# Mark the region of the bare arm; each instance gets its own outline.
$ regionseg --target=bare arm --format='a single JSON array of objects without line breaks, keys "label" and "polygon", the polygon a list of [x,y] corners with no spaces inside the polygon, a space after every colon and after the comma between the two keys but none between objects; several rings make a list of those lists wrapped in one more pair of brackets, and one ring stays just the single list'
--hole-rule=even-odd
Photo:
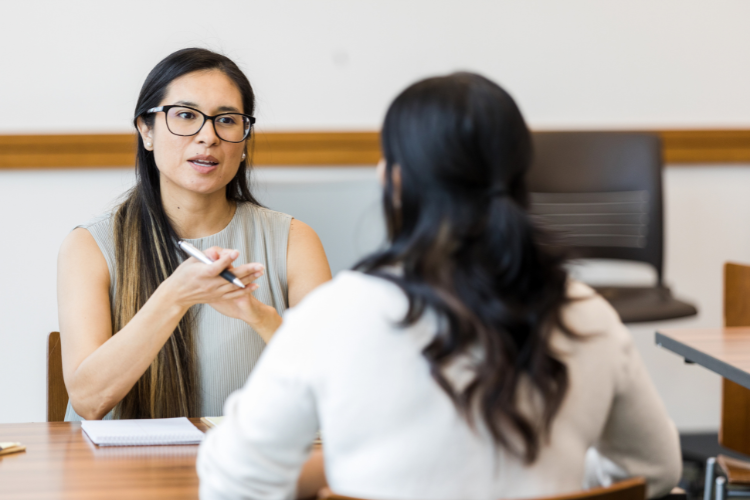
[{"label": "bare arm", "polygon": [[80,227],[69,234],[61,248],[58,261],[58,305],[61,336],[64,378],[73,408],[78,414],[87,419],[100,419],[110,411],[128,392],[149,366],[190,306],[232,293],[237,288],[217,276],[236,256],[232,251],[223,251],[222,258],[210,266],[188,259],[166,280],[162,283],[130,322],[114,336],[112,330],[109,296],[110,277],[105,259],[90,233]]},{"label": "bare arm", "polygon": [[313,289],[332,278],[328,261],[322,244],[318,236],[312,228],[303,222],[293,219],[291,223],[287,254],[287,263],[289,303],[290,307],[294,307]]}]

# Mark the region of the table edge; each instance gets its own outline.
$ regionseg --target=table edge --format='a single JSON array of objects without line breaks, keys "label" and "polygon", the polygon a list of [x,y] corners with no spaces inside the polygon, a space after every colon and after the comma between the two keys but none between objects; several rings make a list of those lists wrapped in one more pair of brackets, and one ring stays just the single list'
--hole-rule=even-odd
[{"label": "table edge", "polygon": [[656,331],[655,336],[655,342],[657,346],[661,347],[681,356],[687,361],[698,364],[709,370],[722,376],[750,390],[750,374],[723,361],[680,342],[670,337],[666,334]]}]

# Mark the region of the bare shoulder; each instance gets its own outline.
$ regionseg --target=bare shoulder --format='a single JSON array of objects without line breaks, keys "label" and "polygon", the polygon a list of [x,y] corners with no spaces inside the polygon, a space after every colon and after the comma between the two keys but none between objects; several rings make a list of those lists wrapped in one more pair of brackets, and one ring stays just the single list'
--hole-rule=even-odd
[{"label": "bare shoulder", "polygon": [[293,244],[311,244],[320,243],[320,240],[316,232],[307,224],[297,219],[292,219],[290,225],[290,232],[289,236],[290,246]]},{"label": "bare shoulder", "polygon": [[90,232],[84,228],[79,227],[70,232],[64,240],[60,248],[58,258],[58,272],[60,276],[64,276],[67,272],[74,271],[81,269],[86,269],[86,275],[92,276],[96,279],[106,278],[107,286],[109,286],[109,273],[106,261],[102,252]]},{"label": "bare shoulder", "polygon": [[316,232],[310,226],[303,222],[292,218],[290,226],[288,242],[287,255],[288,267],[294,267],[299,260],[306,260],[310,258],[318,260],[322,257],[327,262],[322,243]]},{"label": "bare shoulder", "polygon": [[89,231],[82,227],[78,227],[67,235],[62,244],[61,248],[61,252],[72,250],[73,251],[86,247],[98,248],[98,247],[93,237]]},{"label": "bare shoulder", "polygon": [[308,293],[317,286],[331,279],[331,273],[328,261],[321,241],[316,232],[308,225],[296,219],[291,220],[287,251],[287,276],[289,287],[289,305],[294,306]]}]

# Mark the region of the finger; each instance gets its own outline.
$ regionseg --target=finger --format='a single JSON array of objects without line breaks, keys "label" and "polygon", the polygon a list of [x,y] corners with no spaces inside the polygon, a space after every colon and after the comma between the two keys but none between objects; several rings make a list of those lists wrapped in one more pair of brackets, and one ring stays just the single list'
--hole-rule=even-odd
[{"label": "finger", "polygon": [[231,265],[231,262],[239,256],[239,252],[235,250],[225,252],[221,252],[215,262],[214,262],[208,266],[209,271],[212,275],[217,276]]},{"label": "finger", "polygon": [[248,269],[254,272],[259,271],[265,271],[265,267],[262,264],[258,263],[246,263],[248,264],[243,264],[236,267],[238,269],[242,268],[244,269]]},{"label": "finger", "polygon": [[213,246],[204,251],[204,254],[214,261],[220,258],[221,252],[223,250],[222,248],[217,246]]},{"label": "finger", "polygon": [[[236,252],[236,256],[240,255],[238,251],[233,249],[226,249],[221,247],[213,246],[206,250],[204,253],[208,256],[213,260],[217,260],[223,255],[229,253]],[[236,259],[238,257],[233,257]]]},{"label": "finger", "polygon": [[[236,260],[239,256],[240,254],[239,250],[233,249],[224,249],[221,254],[225,253],[229,254],[231,257],[232,261]],[[229,269],[230,268],[234,268],[233,264],[230,263]]]},{"label": "finger", "polygon": [[252,277],[252,279],[256,279],[264,274],[264,270],[262,266],[258,264],[246,264],[232,268],[232,273],[239,278],[242,279],[249,277]]},{"label": "finger", "polygon": [[220,249],[219,252],[221,254],[230,253],[234,253],[237,255],[239,255],[239,251],[235,249],[223,248],[225,249]]},{"label": "finger", "polygon": [[256,284],[251,284],[244,289],[237,289],[235,286],[235,291],[231,291],[227,293],[222,296],[222,300],[231,300],[239,298],[243,296],[253,296],[252,292],[256,291],[260,286]]},{"label": "finger", "polygon": [[251,283],[260,278],[263,274],[262,270],[261,272],[257,272],[246,276],[241,279],[242,280],[243,284],[247,285]]},{"label": "finger", "polygon": [[247,290],[247,284],[248,283],[242,283],[246,285],[246,288],[239,288],[236,284],[226,281],[222,276],[223,284],[219,286],[216,290],[216,292],[223,295],[229,293],[237,291],[243,291]]}]

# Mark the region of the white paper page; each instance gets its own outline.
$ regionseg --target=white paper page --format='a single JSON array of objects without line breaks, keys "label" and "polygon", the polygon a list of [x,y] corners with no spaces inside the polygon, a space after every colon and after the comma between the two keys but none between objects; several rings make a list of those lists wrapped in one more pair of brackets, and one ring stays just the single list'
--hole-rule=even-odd
[{"label": "white paper page", "polygon": [[82,421],[82,428],[93,442],[101,446],[132,445],[190,444],[198,444],[203,438],[203,433],[198,429],[186,418],[158,419],[115,420],[97,421]]}]

